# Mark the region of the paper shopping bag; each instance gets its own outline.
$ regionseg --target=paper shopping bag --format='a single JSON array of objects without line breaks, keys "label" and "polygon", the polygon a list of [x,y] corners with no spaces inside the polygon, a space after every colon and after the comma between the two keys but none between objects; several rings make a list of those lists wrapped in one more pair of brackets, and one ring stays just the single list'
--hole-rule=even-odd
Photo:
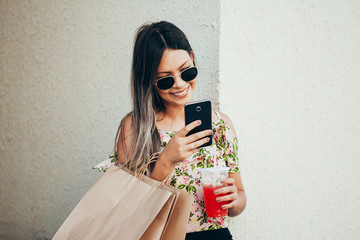
[{"label": "paper shopping bag", "polygon": [[[54,240],[64,239],[69,240],[87,239],[91,240],[102,239],[121,239],[128,240],[149,239],[167,239],[166,234],[166,228],[173,229],[169,223],[180,219],[172,218],[174,211],[181,203],[180,191],[145,176],[143,176],[141,180],[125,170],[115,167],[111,167],[87,192],[62,225],[54,236]],[[185,235],[185,229],[180,229],[175,230],[175,239],[184,239]],[[189,207],[185,216],[179,220],[179,226],[186,226],[189,214]],[[189,205],[189,197],[185,195],[186,200]]]},{"label": "paper shopping bag", "polygon": [[[155,239],[174,240],[184,240],[185,238],[190,211],[191,206],[193,202],[193,195],[188,193],[184,190],[180,190],[166,185],[163,187],[168,190],[173,192],[177,196],[171,209],[168,215],[167,210],[170,206],[170,201],[169,200],[159,213],[145,232],[142,236],[140,240],[151,240]],[[148,177],[145,181],[150,181],[148,182],[156,181]],[[162,227],[165,222],[165,228],[162,232]],[[169,206],[165,206],[168,204]]]}]

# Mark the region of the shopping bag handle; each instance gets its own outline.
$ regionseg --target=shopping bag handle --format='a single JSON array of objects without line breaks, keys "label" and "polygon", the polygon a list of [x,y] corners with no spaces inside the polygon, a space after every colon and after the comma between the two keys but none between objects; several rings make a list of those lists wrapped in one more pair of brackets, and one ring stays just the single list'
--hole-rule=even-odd
[{"label": "shopping bag handle", "polygon": [[[139,175],[138,177],[141,181],[144,175],[145,177],[145,173],[150,164],[156,162],[156,161],[158,157],[159,153],[154,153],[147,159],[147,163],[144,166],[139,172]],[[174,167],[173,167],[169,175],[162,181],[161,181],[159,186],[160,188],[164,186],[167,183],[171,176],[173,171]]]}]

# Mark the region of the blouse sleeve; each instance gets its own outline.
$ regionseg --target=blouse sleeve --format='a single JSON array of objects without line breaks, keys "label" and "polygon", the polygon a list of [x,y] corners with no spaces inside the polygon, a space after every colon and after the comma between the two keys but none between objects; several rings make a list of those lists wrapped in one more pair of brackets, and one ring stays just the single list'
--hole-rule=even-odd
[{"label": "blouse sleeve", "polygon": [[238,142],[237,138],[229,126],[225,123],[224,122],[225,128],[225,130],[223,135],[224,145],[225,146],[223,154],[223,158],[226,163],[226,165],[230,168],[229,172],[236,173],[240,172],[239,167],[238,144]]},{"label": "blouse sleeve", "polygon": [[95,166],[92,168],[97,170],[101,173],[105,173],[111,166],[115,166],[116,165],[114,156],[109,156],[109,157],[105,159],[99,163]]}]

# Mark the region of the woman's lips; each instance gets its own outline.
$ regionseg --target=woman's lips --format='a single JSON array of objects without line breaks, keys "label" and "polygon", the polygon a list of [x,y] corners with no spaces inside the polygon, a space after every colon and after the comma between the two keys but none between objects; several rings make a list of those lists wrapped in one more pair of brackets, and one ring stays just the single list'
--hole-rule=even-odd
[{"label": "woman's lips", "polygon": [[189,89],[189,85],[186,89],[180,92],[172,93],[171,94],[177,97],[185,97],[187,94]]}]

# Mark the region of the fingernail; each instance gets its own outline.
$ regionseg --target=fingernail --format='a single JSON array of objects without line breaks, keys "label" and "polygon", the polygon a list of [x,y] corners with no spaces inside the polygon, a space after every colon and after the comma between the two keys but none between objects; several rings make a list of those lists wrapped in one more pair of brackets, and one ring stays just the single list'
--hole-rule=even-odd
[{"label": "fingernail", "polygon": [[218,194],[218,190],[215,190],[214,193],[215,195]]},{"label": "fingernail", "polygon": [[223,206],[221,206],[222,209],[226,209],[225,208],[224,204]]},{"label": "fingernail", "polygon": [[209,136],[206,140],[207,142],[211,140],[210,139]]},{"label": "fingernail", "polygon": [[199,125],[201,125],[201,120],[198,120],[197,123]]},{"label": "fingernail", "polygon": [[219,202],[220,200],[220,198],[216,198],[216,201]]}]

